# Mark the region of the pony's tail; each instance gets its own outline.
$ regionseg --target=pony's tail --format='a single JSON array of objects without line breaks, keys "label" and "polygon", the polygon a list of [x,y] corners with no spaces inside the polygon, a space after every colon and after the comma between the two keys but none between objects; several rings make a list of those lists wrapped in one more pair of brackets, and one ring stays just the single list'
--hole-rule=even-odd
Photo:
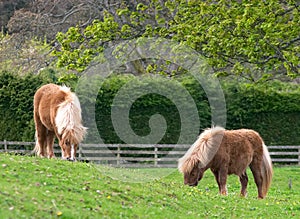
[{"label": "pony's tail", "polygon": [[266,196],[269,188],[271,184],[273,173],[272,163],[271,158],[268,151],[267,147],[263,142],[263,157],[262,168],[261,166],[263,180],[262,191],[264,197]]}]

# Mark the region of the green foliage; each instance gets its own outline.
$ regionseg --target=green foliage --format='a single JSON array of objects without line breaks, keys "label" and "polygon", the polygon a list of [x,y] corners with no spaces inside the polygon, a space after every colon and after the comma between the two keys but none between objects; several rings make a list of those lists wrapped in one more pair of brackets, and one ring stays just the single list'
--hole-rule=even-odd
[{"label": "green foliage", "polygon": [[79,79],[79,78],[76,74],[72,73],[68,73],[70,74],[64,74],[60,77],[59,77],[57,81],[59,84],[63,84],[73,89],[74,90]]},{"label": "green foliage", "polygon": [[[289,218],[300,218],[299,184],[299,167],[275,167],[273,181],[266,199],[257,200],[257,190],[252,175],[248,169],[249,182],[247,198],[239,197],[240,184],[238,178],[234,176],[228,176],[228,196],[219,196],[217,184],[212,173],[207,171],[197,187],[190,187],[183,184],[183,176],[175,169],[166,169],[162,168],[152,169],[142,169],[108,168],[104,166],[77,162],[73,163],[55,159],[42,159],[34,157],[14,156],[0,153],[0,167],[1,171],[0,186],[0,201],[1,209],[0,218],[159,218],[268,218],[281,219],[283,215]],[[147,175],[154,175],[157,179],[147,182],[139,183],[116,180],[113,176],[119,179],[120,175],[140,180],[146,179]],[[168,171],[172,173],[163,178],[163,171]],[[288,186],[289,180],[291,187]]]},{"label": "green foliage", "polygon": [[258,131],[262,136],[268,145],[284,145],[291,144],[289,145],[299,144],[300,138],[298,134],[300,130],[300,106],[299,102],[300,92],[300,87],[296,84],[283,83],[281,82],[275,81],[272,83],[264,84],[227,84],[223,87],[226,95],[228,119],[227,123],[227,127],[231,129],[240,128],[240,127],[251,128]]},{"label": "green foliage", "polygon": [[[106,12],[103,21],[94,20],[92,25],[88,26],[83,32],[79,27],[73,27],[69,28],[67,32],[63,33],[59,32],[57,35],[57,41],[61,44],[60,50],[54,50],[52,54],[59,57],[57,64],[59,68],[65,66],[69,69],[75,69],[80,72],[86,69],[86,68],[92,60],[104,50],[104,44],[113,40],[122,33],[118,32],[119,25],[114,21],[113,16]],[[124,27],[125,31],[128,29]]]},{"label": "green foliage", "polygon": [[[182,127],[180,110],[173,100],[186,106],[185,110],[189,111],[191,106],[186,101],[186,97],[179,88],[181,87],[189,92],[195,103],[198,111],[198,115],[189,115],[196,121],[196,116],[200,117],[200,129],[211,127],[211,109],[206,95],[198,81],[192,77],[187,75],[173,79],[168,79],[161,77],[136,77],[132,75],[112,75],[107,78],[99,78],[101,87],[94,79],[88,85],[78,89],[74,85],[73,89],[78,92],[83,112],[85,125],[89,126],[96,119],[97,130],[88,130],[88,140],[96,141],[95,136],[100,136],[105,143],[123,143],[112,124],[111,111],[113,107],[121,111],[129,107],[129,120],[131,128],[138,136],[147,136],[151,131],[149,123],[151,116],[158,114],[162,115],[167,125],[166,133],[160,141],[154,143],[177,143]],[[226,129],[251,128],[260,132],[267,145],[297,145],[300,141],[299,133],[300,129],[300,106],[299,102],[300,90],[299,85],[274,81],[273,83],[250,84],[244,83],[239,84],[227,82],[222,83],[226,101],[227,113]],[[37,88],[46,83],[53,82],[58,82],[52,70],[45,71],[38,75],[29,74],[22,77],[5,71],[0,74],[0,139],[33,141],[34,137],[33,108],[33,97]],[[188,130],[188,134],[184,138],[185,143],[192,143],[195,139],[195,130]],[[92,99],[95,94],[91,93],[95,91],[92,87],[97,88],[96,101]],[[115,98],[122,93],[121,101],[115,102]],[[87,117],[92,110],[96,118]],[[169,97],[165,97],[162,93],[167,93]],[[70,76],[73,81],[78,78]],[[133,97],[138,97],[134,101]]]},{"label": "green foliage", "polygon": [[[300,107],[299,103],[300,89],[298,85],[274,81],[273,83],[265,84],[247,84],[223,83],[223,90],[225,94],[227,109],[227,129],[250,128],[259,131],[267,144],[278,145],[288,145],[299,144],[300,138],[298,134],[300,130]],[[173,143],[177,141],[180,130],[180,114],[174,104],[168,99],[159,95],[152,94],[150,95],[145,95],[135,101],[130,110],[130,115],[131,127],[140,137],[149,134],[149,118],[156,113],[162,114],[167,121],[168,127],[166,134],[160,143]],[[142,80],[131,76],[120,76],[113,76],[105,81],[99,92],[96,106],[97,110],[96,118],[98,126],[98,130],[103,140],[107,143],[113,143],[122,142],[115,132],[111,120],[111,107],[116,94],[122,86],[126,86],[129,82],[135,84],[128,91],[129,95],[138,92],[138,87],[148,83],[154,86],[164,83],[162,79],[146,77]],[[198,109],[201,129],[211,126],[211,115],[210,108],[207,97],[201,87],[195,79],[188,76],[177,78],[182,86],[187,89],[195,101]],[[183,97],[179,91],[172,90],[174,97],[179,99]],[[187,135],[186,142],[191,143],[196,137]],[[124,100],[124,105],[131,99]],[[168,89],[161,86],[160,89]]]},{"label": "green foliage", "polygon": [[[182,93],[180,89],[174,89],[180,85],[186,89],[195,101],[199,115],[190,115],[191,119],[194,116],[199,116],[201,127],[204,128],[210,125],[210,110],[207,98],[203,90],[196,80],[190,77],[180,78],[178,81],[167,79],[160,77],[140,77],[116,75],[117,76],[112,76],[104,82],[99,92],[96,105],[96,118],[98,130],[102,139],[107,143],[122,143],[114,129],[111,118],[111,106],[116,107],[121,111],[127,107],[128,103],[132,102],[132,97],[138,97],[131,106],[130,109],[129,119],[131,127],[136,134],[140,136],[144,136],[150,133],[149,121],[151,116],[158,114],[162,115],[165,119],[167,124],[167,129],[165,134],[159,143],[177,143],[181,130],[180,112],[174,102],[175,100],[182,105],[186,105],[186,110],[189,110],[189,105],[185,102],[187,101],[186,96]],[[126,88],[122,91],[127,93],[122,100],[123,101],[116,103],[119,105],[114,105],[113,100],[121,89]],[[194,130],[189,130],[192,132],[185,137],[185,142],[192,143],[196,137],[191,134],[195,132]],[[160,93],[166,93],[170,94],[168,98],[156,92],[158,89]],[[196,130],[199,134],[200,130]]]},{"label": "green foliage", "polygon": [[125,1],[115,17],[107,12],[102,22],[95,19],[93,24],[82,30],[77,27],[72,27],[64,34],[60,32],[57,36],[57,40],[61,47],[53,53],[58,57],[58,65],[81,72],[111,44],[108,43],[125,39],[134,39],[140,37],[161,37],[174,40],[181,44],[189,46],[203,55],[214,68],[218,76],[225,76],[232,75],[236,77],[242,76],[252,81],[267,80],[274,77],[281,77],[282,72],[291,77],[296,77],[300,75],[299,68],[300,61],[299,56],[300,49],[299,44],[300,20],[298,3],[294,1],[279,1],[275,0],[265,1],[256,0],[239,2],[235,0],[227,1],[187,1],[183,0],[167,1],[163,4],[159,1],[154,0],[146,4],[139,3],[135,8],[127,8]]},{"label": "green foliage", "polygon": [[[286,62],[286,69],[288,74],[299,74],[298,66],[300,59],[295,57],[299,52],[299,46],[293,46],[293,41],[299,37],[299,20],[299,12],[293,1],[284,4],[277,1],[272,1],[264,2],[257,0],[253,1],[244,1],[241,3],[238,1],[220,1],[216,4],[211,1],[206,1],[201,3],[190,1],[187,5],[184,1],[180,1],[180,6],[174,22],[170,26],[175,39],[179,40],[187,37],[186,43],[198,51],[202,51],[209,60],[212,66],[219,68],[230,66],[230,62],[236,63],[233,66],[233,73],[240,75],[245,71],[259,68],[262,72],[275,71]],[[245,63],[252,64],[249,69]],[[240,64],[240,68],[235,67]]]},{"label": "green foliage", "polygon": [[33,97],[36,90],[43,84],[50,82],[49,78],[43,78],[43,76],[37,76],[30,74],[24,76],[20,76],[15,74],[3,71],[4,72],[0,72],[0,131],[0,139],[13,140],[34,141],[34,133],[33,110]]}]

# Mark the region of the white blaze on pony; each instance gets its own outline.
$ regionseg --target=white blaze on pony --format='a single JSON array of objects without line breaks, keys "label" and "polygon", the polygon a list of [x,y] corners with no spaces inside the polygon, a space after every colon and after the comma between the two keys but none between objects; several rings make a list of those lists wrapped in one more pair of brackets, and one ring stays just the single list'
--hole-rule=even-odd
[{"label": "white blaze on pony", "polygon": [[207,169],[211,169],[219,186],[219,193],[223,195],[227,195],[226,180],[227,182],[227,175],[234,174],[239,176],[241,185],[241,195],[246,197],[247,191],[248,177],[246,171],[247,167],[249,166],[253,174],[258,191],[258,198],[264,198],[266,195],[271,183],[273,172],[271,159],[267,148],[262,139],[258,133],[250,129],[226,130],[220,127],[216,127],[205,130],[182,158],[179,159],[178,166],[179,171],[184,174],[184,183],[193,186],[197,186],[198,182],[202,179],[204,173]]},{"label": "white blaze on pony", "polygon": [[38,89],[34,97],[34,117],[36,132],[36,145],[34,150],[38,156],[51,158],[54,157],[53,146],[55,136],[58,138],[60,146],[62,150],[62,158],[73,161],[76,157],[76,152],[78,145],[83,139],[86,133],[86,129],[82,124],[81,110],[80,103],[76,95],[70,91],[70,88],[53,84],[47,84]]}]

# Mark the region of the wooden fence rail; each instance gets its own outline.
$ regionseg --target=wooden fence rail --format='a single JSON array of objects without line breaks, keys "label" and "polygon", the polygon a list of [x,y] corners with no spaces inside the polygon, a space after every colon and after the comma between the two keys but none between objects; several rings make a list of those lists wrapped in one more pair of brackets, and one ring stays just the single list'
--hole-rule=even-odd
[{"label": "wooden fence rail", "polygon": [[[130,167],[177,167],[177,160],[185,154],[190,145],[160,144],[151,145],[147,144],[130,145],[126,144],[81,144],[77,152],[77,156],[78,160],[103,164],[108,164],[113,166]],[[296,164],[300,165],[300,145],[298,146],[268,146],[271,158],[273,163]],[[5,141],[0,141],[0,152],[3,152],[19,154],[32,154],[35,142],[12,142],[3,140]],[[55,143],[54,151],[57,156],[61,156],[61,151],[58,145]]]}]

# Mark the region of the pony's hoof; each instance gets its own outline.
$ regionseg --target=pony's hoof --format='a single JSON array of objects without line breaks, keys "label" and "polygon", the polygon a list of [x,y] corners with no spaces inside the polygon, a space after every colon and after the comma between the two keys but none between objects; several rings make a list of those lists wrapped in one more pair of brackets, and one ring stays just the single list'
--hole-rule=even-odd
[{"label": "pony's hoof", "polygon": [[245,198],[247,197],[247,193],[240,193],[240,197]]},{"label": "pony's hoof", "polygon": [[227,191],[222,191],[221,190],[220,195],[225,196],[229,195],[228,194]]},{"label": "pony's hoof", "polygon": [[65,159],[72,162],[76,161],[74,160],[76,159],[67,158]]}]

